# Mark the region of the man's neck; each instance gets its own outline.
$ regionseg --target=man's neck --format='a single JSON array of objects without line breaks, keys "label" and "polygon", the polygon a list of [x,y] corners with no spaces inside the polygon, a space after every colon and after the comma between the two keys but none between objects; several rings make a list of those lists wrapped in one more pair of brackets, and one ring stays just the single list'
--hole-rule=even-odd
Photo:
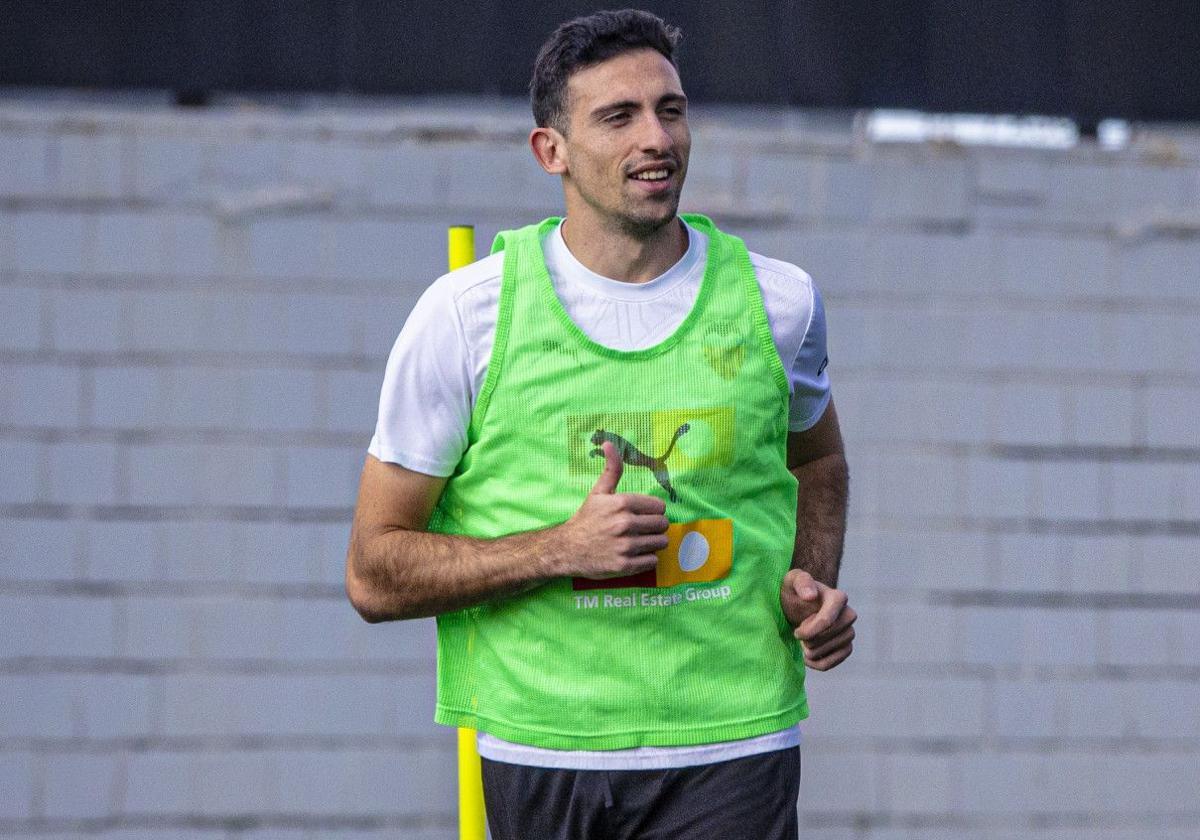
[{"label": "man's neck", "polygon": [[682,258],[688,247],[689,237],[682,221],[677,217],[647,237],[642,237],[580,220],[577,215],[568,215],[562,226],[563,239],[572,255],[588,269],[604,277],[630,283],[645,283],[661,275]]}]

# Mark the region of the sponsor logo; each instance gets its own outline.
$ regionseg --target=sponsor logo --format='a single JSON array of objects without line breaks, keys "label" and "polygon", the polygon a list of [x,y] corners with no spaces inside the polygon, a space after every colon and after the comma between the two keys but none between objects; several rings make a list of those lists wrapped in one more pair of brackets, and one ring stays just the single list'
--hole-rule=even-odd
[{"label": "sponsor logo", "polygon": [[686,583],[714,582],[728,576],[732,567],[733,523],[730,518],[698,520],[686,523],[671,523],[667,529],[668,546],[657,554],[658,562],[655,568],[639,574],[614,578],[597,579],[577,577],[572,580],[572,590],[613,589],[636,587],[671,587]]}]

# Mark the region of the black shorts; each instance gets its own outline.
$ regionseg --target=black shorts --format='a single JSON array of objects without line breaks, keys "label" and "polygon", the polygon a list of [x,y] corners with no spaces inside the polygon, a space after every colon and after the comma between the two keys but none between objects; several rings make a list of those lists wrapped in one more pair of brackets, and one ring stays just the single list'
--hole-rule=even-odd
[{"label": "black shorts", "polygon": [[799,746],[717,763],[666,770],[572,770],[532,767],[482,759],[485,806],[492,840],[742,840],[798,840],[797,804],[800,775]]}]

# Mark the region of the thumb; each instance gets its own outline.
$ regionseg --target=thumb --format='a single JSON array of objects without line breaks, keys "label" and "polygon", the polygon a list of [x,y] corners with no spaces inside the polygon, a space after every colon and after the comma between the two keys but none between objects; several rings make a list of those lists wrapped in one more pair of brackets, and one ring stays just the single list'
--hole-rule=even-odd
[{"label": "thumb", "polygon": [[601,447],[605,457],[605,467],[591,491],[592,494],[614,494],[623,472],[623,464],[614,444],[609,441],[604,441]]},{"label": "thumb", "polygon": [[810,574],[802,571],[792,576],[792,584],[793,590],[801,600],[813,600],[817,599],[820,593],[815,581]]}]

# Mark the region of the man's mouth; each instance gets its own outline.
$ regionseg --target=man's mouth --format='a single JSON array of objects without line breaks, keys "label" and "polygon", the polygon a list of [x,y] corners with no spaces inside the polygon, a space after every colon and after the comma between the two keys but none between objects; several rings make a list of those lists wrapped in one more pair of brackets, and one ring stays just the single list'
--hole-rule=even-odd
[{"label": "man's mouth", "polygon": [[665,180],[670,177],[670,170],[665,169],[657,169],[636,173],[631,176],[633,179],[645,181],[656,181]]}]

